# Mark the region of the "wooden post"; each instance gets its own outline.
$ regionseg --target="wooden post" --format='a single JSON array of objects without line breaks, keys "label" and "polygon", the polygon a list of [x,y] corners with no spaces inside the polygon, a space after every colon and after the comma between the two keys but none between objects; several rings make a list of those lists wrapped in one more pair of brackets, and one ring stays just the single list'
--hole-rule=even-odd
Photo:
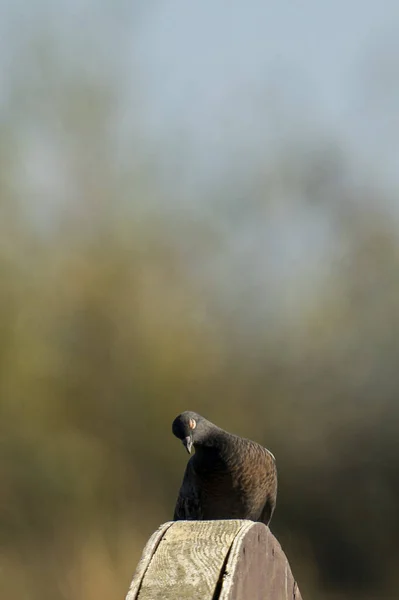
[{"label": "wooden post", "polygon": [[299,589],[293,577],[286,557],[276,539],[264,524],[245,520],[221,520],[217,521],[178,521],[165,523],[152,535],[144,549],[131,584],[126,600],[301,600]]}]

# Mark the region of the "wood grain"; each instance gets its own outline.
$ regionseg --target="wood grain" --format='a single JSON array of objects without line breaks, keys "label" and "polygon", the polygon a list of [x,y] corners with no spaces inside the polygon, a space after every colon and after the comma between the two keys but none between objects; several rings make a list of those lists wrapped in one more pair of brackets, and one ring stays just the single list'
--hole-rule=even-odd
[{"label": "wood grain", "polygon": [[243,520],[221,520],[217,521],[181,521],[164,523],[151,537],[144,550],[129,591],[126,600],[301,600],[300,592],[291,572],[287,559],[275,537],[264,524]]},{"label": "wood grain", "polygon": [[223,577],[223,583],[218,600],[243,600],[247,598],[253,600],[301,600],[300,592],[291,572],[288,561],[278,542],[269,529],[262,524],[249,522],[248,526],[241,529],[234,540],[227,560]]},{"label": "wood grain", "polygon": [[144,549],[140,560],[138,564],[125,600],[136,600],[138,597],[139,591],[149,565],[154,554],[164,534],[168,528],[172,526],[175,522],[171,521],[163,524],[154,532],[148,541]]}]

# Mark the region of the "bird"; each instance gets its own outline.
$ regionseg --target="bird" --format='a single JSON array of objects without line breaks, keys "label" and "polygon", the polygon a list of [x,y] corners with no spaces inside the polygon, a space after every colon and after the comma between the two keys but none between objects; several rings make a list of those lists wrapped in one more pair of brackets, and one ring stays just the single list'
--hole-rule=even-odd
[{"label": "bird", "polygon": [[277,473],[275,456],[267,449],[253,441],[225,431],[197,413],[186,410],[175,418],[172,425],[172,432],[183,444],[190,455],[194,446],[195,453],[188,461],[175,507],[173,520],[204,520],[245,519],[262,522],[268,526],[275,510],[277,494]]}]

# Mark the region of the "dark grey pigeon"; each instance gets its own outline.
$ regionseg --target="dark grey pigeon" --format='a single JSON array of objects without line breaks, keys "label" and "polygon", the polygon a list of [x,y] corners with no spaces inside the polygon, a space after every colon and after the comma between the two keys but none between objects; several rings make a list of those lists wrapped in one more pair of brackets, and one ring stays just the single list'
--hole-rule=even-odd
[{"label": "dark grey pigeon", "polygon": [[173,434],[182,441],[188,452],[195,448],[195,453],[188,462],[174,512],[174,520],[248,519],[269,524],[275,508],[277,492],[277,473],[275,459],[271,452],[257,443],[230,433],[218,427],[195,412],[185,411],[174,420],[172,427]]}]

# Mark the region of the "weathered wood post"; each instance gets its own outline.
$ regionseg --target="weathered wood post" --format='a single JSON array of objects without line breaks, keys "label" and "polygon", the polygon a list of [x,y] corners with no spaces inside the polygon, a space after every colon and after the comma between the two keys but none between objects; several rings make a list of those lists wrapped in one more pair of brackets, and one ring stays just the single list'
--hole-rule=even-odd
[{"label": "weathered wood post", "polygon": [[301,600],[300,592],[291,572],[287,559],[275,537],[264,524],[245,520],[221,520],[217,521],[178,521],[165,523],[152,535],[144,549],[131,584],[126,600]]}]

